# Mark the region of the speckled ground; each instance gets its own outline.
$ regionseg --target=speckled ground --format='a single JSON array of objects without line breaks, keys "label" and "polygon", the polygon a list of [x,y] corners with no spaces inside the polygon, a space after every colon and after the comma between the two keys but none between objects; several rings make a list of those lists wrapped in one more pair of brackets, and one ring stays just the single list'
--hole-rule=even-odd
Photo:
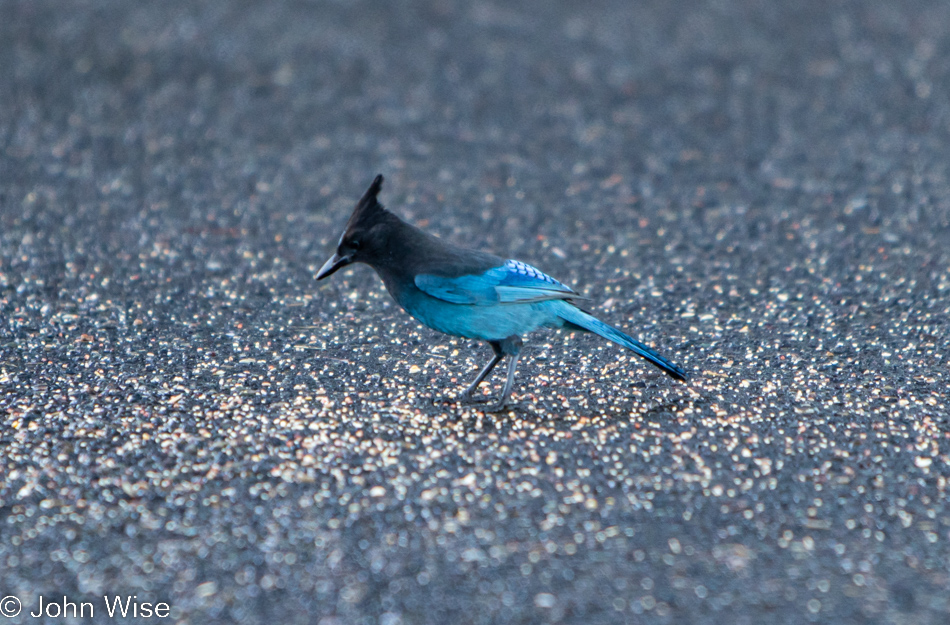
[{"label": "speckled ground", "polygon": [[[950,410],[947,406],[950,286],[950,4],[941,1],[799,2],[623,2],[155,3],[0,1],[0,385],[0,593],[22,600],[21,624],[40,598],[96,602],[93,622],[108,622],[100,596],[129,594],[171,606],[170,621],[195,624],[724,623],[944,624],[950,621]],[[508,414],[491,415],[453,401],[490,354],[486,346],[438,335],[417,325],[393,304],[368,268],[349,269],[318,285],[314,279],[357,198],[377,171],[388,176],[382,199],[400,215],[448,239],[528,261],[587,295],[598,315],[639,337],[693,373],[688,386],[676,383],[597,337],[549,333],[529,338]]]}]

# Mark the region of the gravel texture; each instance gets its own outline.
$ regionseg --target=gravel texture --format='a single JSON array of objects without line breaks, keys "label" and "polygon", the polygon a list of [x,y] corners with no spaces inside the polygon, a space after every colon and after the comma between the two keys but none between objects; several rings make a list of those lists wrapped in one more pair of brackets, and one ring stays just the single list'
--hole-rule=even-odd
[{"label": "gravel texture", "polygon": [[[641,2],[72,2],[0,0],[0,528],[0,594],[19,598],[25,624],[40,598],[92,603],[96,614],[72,622],[142,622],[106,616],[103,594],[169,604],[169,621],[195,624],[722,623],[944,624],[950,621],[950,374],[950,4],[942,0]],[[493,416],[454,401],[490,353],[487,347],[422,329],[393,303],[369,268],[346,269],[319,286],[314,280],[359,195],[378,171],[388,178],[381,198],[393,211],[443,237],[531,263],[588,296],[596,314],[654,346],[694,376],[680,385],[598,337],[543,332],[528,339],[509,412]]]}]

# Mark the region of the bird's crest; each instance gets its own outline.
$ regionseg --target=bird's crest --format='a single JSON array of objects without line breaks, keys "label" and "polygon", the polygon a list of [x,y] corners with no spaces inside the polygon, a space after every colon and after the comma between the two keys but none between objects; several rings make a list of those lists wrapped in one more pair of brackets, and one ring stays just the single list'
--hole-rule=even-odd
[{"label": "bird's crest", "polygon": [[378,174],[357,204],[351,217],[349,222],[348,227],[353,226],[368,219],[385,210],[384,206],[378,202],[377,197],[380,191],[384,177],[380,174]]}]

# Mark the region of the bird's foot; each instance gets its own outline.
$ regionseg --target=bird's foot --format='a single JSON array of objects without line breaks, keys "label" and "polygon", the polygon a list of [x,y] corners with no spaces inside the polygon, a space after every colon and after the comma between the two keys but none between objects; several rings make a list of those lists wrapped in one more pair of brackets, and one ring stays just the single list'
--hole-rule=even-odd
[{"label": "bird's foot", "polygon": [[505,411],[505,410],[508,405],[505,401],[493,403],[485,407],[484,410],[487,413],[496,413]]},{"label": "bird's foot", "polygon": [[491,401],[491,396],[484,396],[474,397],[471,393],[465,392],[460,395],[457,402],[461,404],[474,404],[485,403]]},{"label": "bird's foot", "polygon": [[509,397],[505,396],[499,400],[494,400],[491,396],[485,395],[474,397],[470,389],[459,395],[458,403],[463,404],[490,404],[481,409],[488,413],[502,412],[508,405],[508,401]]}]

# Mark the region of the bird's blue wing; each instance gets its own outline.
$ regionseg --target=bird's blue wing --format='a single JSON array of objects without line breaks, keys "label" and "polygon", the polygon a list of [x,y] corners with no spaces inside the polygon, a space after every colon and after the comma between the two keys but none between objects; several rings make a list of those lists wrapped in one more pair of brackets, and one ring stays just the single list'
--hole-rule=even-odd
[{"label": "bird's blue wing", "polygon": [[414,279],[416,286],[421,290],[429,295],[454,304],[485,305],[497,304],[499,300],[495,290],[496,282],[492,274],[493,270],[485,273],[451,278],[427,274],[417,275]]},{"label": "bird's blue wing", "polygon": [[530,265],[514,260],[508,260],[502,265],[479,274],[449,278],[426,274],[415,276],[415,284],[421,290],[434,297],[456,304],[483,305],[526,303],[557,299],[572,299],[580,297],[576,292]]}]

